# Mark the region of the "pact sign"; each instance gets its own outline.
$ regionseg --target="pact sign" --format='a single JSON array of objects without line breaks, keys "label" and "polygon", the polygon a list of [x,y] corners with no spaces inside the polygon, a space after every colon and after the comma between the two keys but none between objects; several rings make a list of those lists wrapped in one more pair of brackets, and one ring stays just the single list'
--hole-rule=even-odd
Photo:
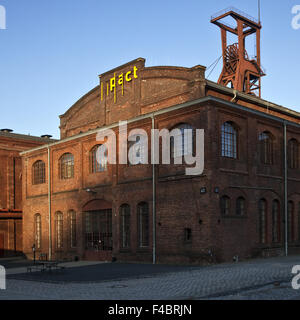
[{"label": "pact sign", "polygon": [[103,100],[104,96],[104,91],[106,90],[106,94],[108,97],[111,92],[115,93],[114,94],[114,101],[116,104],[117,98],[117,86],[120,86],[122,90],[122,97],[124,94],[124,83],[129,83],[138,78],[138,77],[137,73],[138,69],[135,65],[133,69],[128,71],[128,72],[117,75],[114,72],[114,76],[107,81],[106,84],[106,89],[104,87],[103,82],[101,82],[101,101]]}]

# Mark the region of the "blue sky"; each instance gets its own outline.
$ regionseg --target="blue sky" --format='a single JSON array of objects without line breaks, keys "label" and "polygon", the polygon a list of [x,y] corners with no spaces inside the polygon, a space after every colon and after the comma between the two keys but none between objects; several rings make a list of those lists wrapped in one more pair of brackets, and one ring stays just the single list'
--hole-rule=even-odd
[{"label": "blue sky", "polygon": [[[0,5],[5,6],[7,14],[7,30],[0,30],[0,105],[1,111],[0,128],[12,128],[15,132],[34,135],[50,134],[59,139],[59,115],[63,113],[83,95],[98,84],[98,75],[138,57],[146,58],[146,66],[163,65],[170,65],[191,67],[199,64],[209,66],[221,55],[220,29],[210,23],[210,16],[223,9],[233,6],[257,18],[257,1],[217,0],[204,1],[200,0],[140,0],[112,1],[90,0],[0,0]],[[295,30],[290,26],[293,16],[291,10],[294,5],[300,4],[300,0],[290,0],[280,1],[262,0],[262,63],[268,74],[263,80],[262,98],[296,110],[300,112],[300,30]],[[221,65],[219,65],[209,78],[217,82]],[[249,54],[254,54],[254,48],[250,42]]]}]

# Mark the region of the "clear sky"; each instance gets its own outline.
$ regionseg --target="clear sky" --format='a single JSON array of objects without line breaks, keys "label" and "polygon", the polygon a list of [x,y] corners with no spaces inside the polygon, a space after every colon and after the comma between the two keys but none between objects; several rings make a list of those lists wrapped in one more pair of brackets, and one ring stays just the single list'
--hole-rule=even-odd
[{"label": "clear sky", "polygon": [[[59,117],[83,95],[98,84],[98,75],[122,64],[139,57],[146,58],[146,66],[169,65],[191,67],[199,64],[209,66],[221,55],[220,29],[210,23],[210,16],[223,9],[233,6],[255,17],[258,15],[257,0],[211,0],[207,1],[197,0],[116,0],[112,1],[94,0],[0,0],[0,5],[5,6],[7,17],[7,30],[0,30],[0,105],[1,111],[0,128],[10,128],[19,133],[35,135],[52,134],[55,138],[59,138]],[[300,4],[300,0],[262,0],[262,63],[268,74],[263,80],[262,98],[295,110],[300,111],[300,30],[294,30],[291,25],[293,6]],[[217,82],[221,65],[219,65],[209,78]],[[254,55],[254,46],[250,44],[249,54]]]}]

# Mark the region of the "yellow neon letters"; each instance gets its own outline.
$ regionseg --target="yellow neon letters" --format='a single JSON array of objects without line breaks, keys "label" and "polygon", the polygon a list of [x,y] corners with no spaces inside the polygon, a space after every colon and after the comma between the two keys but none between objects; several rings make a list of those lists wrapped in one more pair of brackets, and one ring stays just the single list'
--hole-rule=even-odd
[{"label": "yellow neon letters", "polygon": [[[116,102],[117,98],[116,96],[117,86],[121,86],[122,90],[122,97],[124,94],[124,85],[127,81],[127,83],[132,82],[133,79],[137,79],[138,77],[137,73],[138,69],[135,65],[133,68],[133,70],[126,71],[125,75],[122,73],[117,76],[116,77],[116,73],[114,73],[114,76],[107,81],[107,96],[109,96],[109,92],[114,92],[114,102]],[[101,102],[103,99],[103,83],[101,83]]]}]

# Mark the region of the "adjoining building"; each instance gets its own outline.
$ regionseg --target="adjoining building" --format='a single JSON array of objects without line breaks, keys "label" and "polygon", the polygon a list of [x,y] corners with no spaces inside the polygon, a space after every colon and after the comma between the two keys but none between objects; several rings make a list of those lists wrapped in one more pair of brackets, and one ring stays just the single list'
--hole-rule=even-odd
[{"label": "adjoining building", "polygon": [[21,254],[23,250],[22,241],[22,160],[19,154],[21,152],[43,144],[55,141],[48,138],[50,136],[38,137],[13,133],[13,131],[9,129],[2,129],[0,132],[0,187],[1,185],[0,194],[0,257],[16,255],[17,254]]},{"label": "adjoining building", "polygon": [[[192,68],[174,67],[146,67],[142,57],[100,75],[100,84],[85,95],[60,117],[61,140],[22,152],[23,162],[23,252],[31,259],[34,244],[38,254],[46,254],[49,259],[72,259],[134,261],[151,261],[161,263],[204,263],[263,256],[270,256],[300,251],[300,169],[299,165],[300,113],[259,98],[250,92],[255,86],[250,78],[247,93],[205,79],[205,67],[199,65]],[[186,164],[135,164],[109,164],[106,157],[97,157],[98,148],[107,141],[97,141],[97,133],[104,128],[113,130],[117,139],[117,150],[120,144],[119,121],[128,121],[128,131],[139,128],[144,129],[151,137],[151,129],[178,129],[184,138],[186,129],[205,129],[205,166],[202,175],[190,176],[185,174]],[[151,146],[147,149],[136,148],[136,156],[142,158],[146,155],[151,159]],[[261,77],[259,64],[251,62],[257,69],[256,77]],[[171,142],[171,159],[176,158]],[[187,150],[194,150],[195,146],[193,141]],[[245,32],[250,32],[244,20]],[[186,151],[183,138],[182,151]],[[231,62],[229,57],[224,63]]]}]

